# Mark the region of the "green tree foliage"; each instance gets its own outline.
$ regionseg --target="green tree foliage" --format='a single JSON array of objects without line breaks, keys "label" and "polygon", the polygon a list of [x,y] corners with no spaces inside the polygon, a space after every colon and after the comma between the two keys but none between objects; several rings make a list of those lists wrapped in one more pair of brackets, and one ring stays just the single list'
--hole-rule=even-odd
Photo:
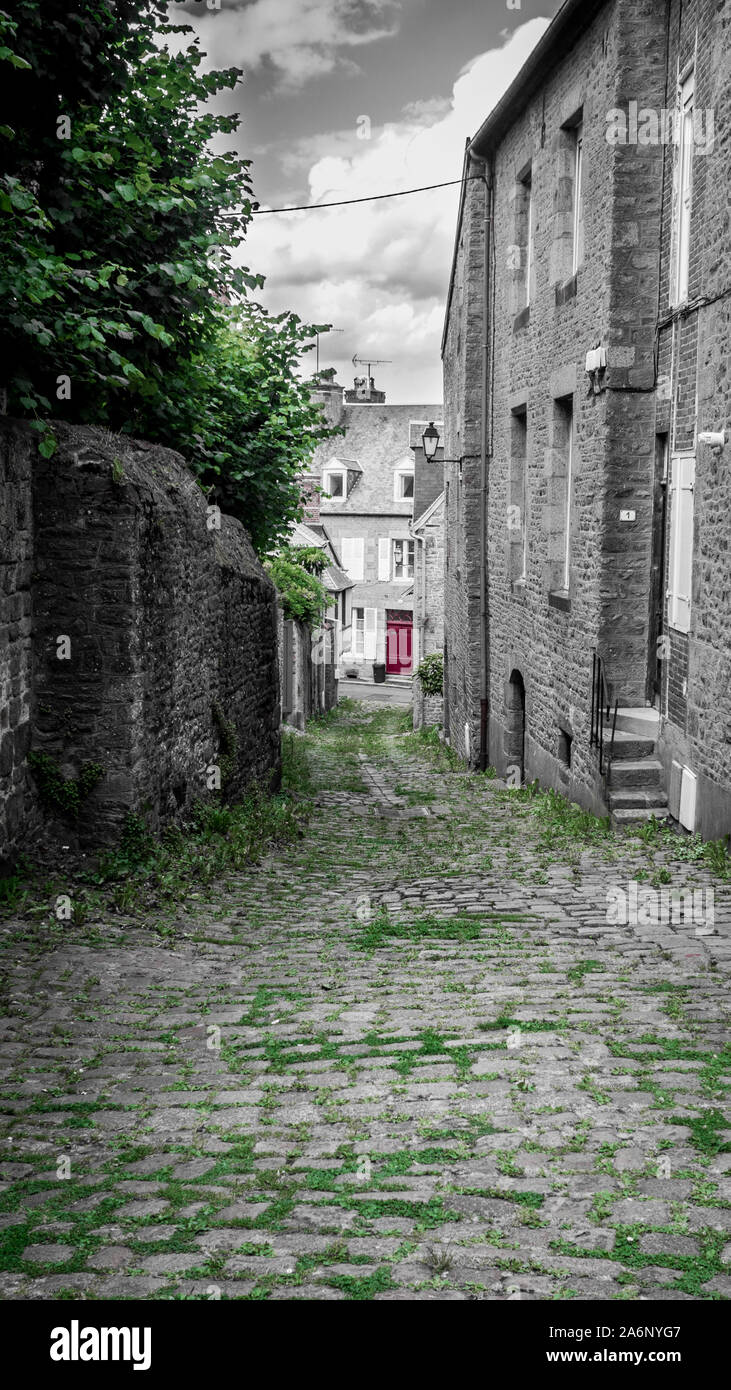
[{"label": "green tree foliage", "polygon": [[211,113],[210,101],[238,83],[239,69],[203,74],[197,42],[176,53],[161,45],[192,33],[189,26],[169,24],[164,0],[78,0],[72,7],[55,0],[14,0],[12,16],[0,10],[0,305],[0,384],[7,388],[7,413],[28,418],[43,431],[42,451],[53,454],[53,417],[100,424],[178,447],[219,504],[242,517],[259,549],[271,547],[302,508],[297,477],[316,443],[330,434],[296,369],[316,330],[289,313],[273,318],[246,297],[264,282],[237,261],[252,212],[250,161],[213,149],[237,128],[238,117]]},{"label": "green tree foliage", "polygon": [[301,621],[314,628],[319,624],[327,606],[328,600],[327,592],[319,578],[298,561],[295,551],[285,549],[284,553],[273,556],[265,563],[278,590],[285,618]]}]

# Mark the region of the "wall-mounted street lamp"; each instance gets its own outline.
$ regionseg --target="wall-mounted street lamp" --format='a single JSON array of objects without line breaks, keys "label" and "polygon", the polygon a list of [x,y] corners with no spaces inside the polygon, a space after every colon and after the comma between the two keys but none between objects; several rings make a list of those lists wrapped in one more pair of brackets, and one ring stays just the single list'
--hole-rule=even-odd
[{"label": "wall-mounted street lamp", "polygon": [[[427,461],[433,461],[440,446],[441,435],[432,420],[422,435],[422,446]],[[459,464],[461,469],[463,459],[449,459],[445,458],[441,461],[446,464]]]},{"label": "wall-mounted street lamp", "polygon": [[433,421],[428,424],[422,435],[422,444],[426,461],[433,461],[439,446],[440,434]]}]

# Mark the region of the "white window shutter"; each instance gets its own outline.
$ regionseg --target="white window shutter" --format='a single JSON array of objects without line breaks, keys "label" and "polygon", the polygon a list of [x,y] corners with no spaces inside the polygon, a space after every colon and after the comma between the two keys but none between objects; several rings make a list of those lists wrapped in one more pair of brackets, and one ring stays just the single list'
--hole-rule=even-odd
[{"label": "white window shutter", "polygon": [[374,661],[376,657],[377,647],[377,619],[378,609],[371,607],[366,607],[364,611],[364,659]]},{"label": "white window shutter", "polygon": [[343,567],[351,580],[355,582],[362,582],[364,577],[364,557],[365,543],[363,538],[345,537],[341,539],[341,555]]},{"label": "white window shutter", "polygon": [[390,537],[379,537],[378,542],[378,581],[388,581],[390,578]]},{"label": "white window shutter", "polygon": [[669,618],[671,626],[682,632],[688,632],[690,628],[692,586],[695,460],[692,456],[678,456],[672,460],[671,502]]}]

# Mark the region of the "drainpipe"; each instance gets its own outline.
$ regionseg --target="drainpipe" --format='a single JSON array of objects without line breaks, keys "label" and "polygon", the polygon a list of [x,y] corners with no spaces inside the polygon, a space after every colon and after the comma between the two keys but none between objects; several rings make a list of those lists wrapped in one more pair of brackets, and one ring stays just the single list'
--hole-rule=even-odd
[{"label": "drainpipe", "polygon": [[490,264],[492,235],[493,179],[488,160],[483,159],[484,201],[483,262],[483,293],[481,423],[480,508],[480,736],[479,769],[484,772],[488,764],[488,743],[489,698],[488,681],[489,630],[489,611],[487,566],[488,562],[488,513],[489,491],[488,457],[491,450],[490,425],[491,397],[490,314],[489,310],[491,289]]}]

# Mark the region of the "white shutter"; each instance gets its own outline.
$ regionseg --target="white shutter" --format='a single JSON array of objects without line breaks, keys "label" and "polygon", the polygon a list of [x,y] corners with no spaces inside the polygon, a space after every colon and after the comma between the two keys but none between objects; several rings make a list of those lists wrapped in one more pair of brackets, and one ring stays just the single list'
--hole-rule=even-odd
[{"label": "white shutter", "polygon": [[366,607],[364,611],[364,659],[374,661],[376,657],[377,647],[377,617],[378,611],[376,608]]},{"label": "white shutter", "polygon": [[345,537],[340,541],[342,564],[349,578],[355,582],[362,582],[364,577],[364,554],[365,544],[363,538]]},{"label": "white shutter", "polygon": [[390,578],[390,537],[379,537],[378,542],[378,581],[388,581]]},{"label": "white shutter", "polygon": [[693,555],[695,457],[682,455],[672,459],[670,549],[669,623],[677,631],[688,632],[690,627]]}]

